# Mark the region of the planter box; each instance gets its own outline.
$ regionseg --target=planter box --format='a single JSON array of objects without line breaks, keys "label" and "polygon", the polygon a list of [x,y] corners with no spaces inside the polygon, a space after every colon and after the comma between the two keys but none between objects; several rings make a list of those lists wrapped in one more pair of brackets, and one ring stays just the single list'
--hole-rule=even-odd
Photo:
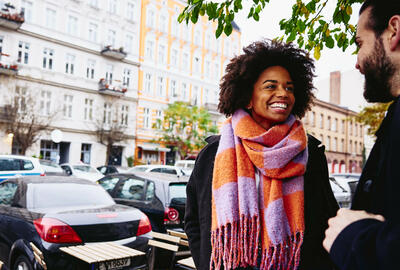
[{"label": "planter box", "polygon": [[9,75],[14,76],[12,75],[17,75],[18,71],[18,70],[11,69],[2,67],[0,67],[0,74]]},{"label": "planter box", "polygon": [[101,53],[102,55],[110,57],[116,59],[120,60],[125,58],[127,55],[128,54],[122,51],[106,48],[101,51]]},{"label": "planter box", "polygon": [[19,29],[23,22],[19,22],[11,20],[5,19],[7,18],[0,17],[0,26],[10,29],[15,30]]}]

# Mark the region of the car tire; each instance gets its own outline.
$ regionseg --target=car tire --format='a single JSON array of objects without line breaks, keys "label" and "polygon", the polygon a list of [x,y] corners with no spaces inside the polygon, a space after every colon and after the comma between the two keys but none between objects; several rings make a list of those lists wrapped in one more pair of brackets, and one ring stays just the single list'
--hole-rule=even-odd
[{"label": "car tire", "polygon": [[18,256],[14,264],[12,269],[15,270],[33,270],[33,266],[32,266],[30,261],[25,255],[22,255]]}]

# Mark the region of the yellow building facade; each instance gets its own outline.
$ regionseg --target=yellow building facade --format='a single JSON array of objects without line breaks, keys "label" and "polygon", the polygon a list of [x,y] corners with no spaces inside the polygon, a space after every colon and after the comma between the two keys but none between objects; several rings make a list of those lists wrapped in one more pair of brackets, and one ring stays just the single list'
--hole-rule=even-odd
[{"label": "yellow building facade", "polygon": [[138,103],[136,117],[137,121],[136,130],[136,143],[135,158],[138,163],[151,163],[172,164],[175,158],[173,152],[164,145],[160,145],[157,141],[157,131],[152,128],[157,119],[163,119],[163,111],[169,103],[177,101],[184,101],[197,106],[204,106],[210,109],[214,119],[218,123],[219,114],[214,113],[218,102],[219,90],[219,81],[230,58],[239,53],[240,47],[240,30],[235,24],[232,34],[228,37],[222,35],[219,39],[215,39],[215,31],[217,24],[209,21],[202,16],[195,25],[178,24],[177,19],[186,2],[173,0],[144,0],[141,4],[140,38],[139,45],[139,59],[140,65],[138,77]]}]

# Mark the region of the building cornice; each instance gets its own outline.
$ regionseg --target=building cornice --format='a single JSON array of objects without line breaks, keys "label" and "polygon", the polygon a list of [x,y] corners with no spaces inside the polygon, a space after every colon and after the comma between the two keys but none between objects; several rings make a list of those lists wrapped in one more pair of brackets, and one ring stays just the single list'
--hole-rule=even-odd
[{"label": "building cornice", "polygon": [[[20,28],[16,31],[18,32],[25,35],[33,37],[50,42],[64,46],[96,55],[104,57],[99,51],[91,49],[71,43],[50,37],[46,36],[26,30]],[[118,61],[139,67],[140,63],[138,62],[126,59],[121,59],[123,60],[118,60]]]},{"label": "building cornice", "polygon": [[[51,131],[52,127],[54,129],[58,129],[64,132],[73,133],[82,134],[91,135],[95,135],[96,137],[96,131],[90,130],[86,130],[70,128],[63,127],[57,126],[52,126],[49,128]],[[125,134],[127,139],[135,140],[136,138],[136,136],[134,135],[129,135]]]},{"label": "building cornice", "polygon": [[340,106],[335,104],[320,100],[321,99],[315,99],[314,102],[315,105],[330,109],[338,112],[343,113],[347,115],[353,115],[354,117],[358,113],[345,107]]},{"label": "building cornice", "polygon": [[[40,79],[25,76],[17,75],[16,76],[17,80],[18,79],[42,84],[52,86],[69,89],[87,93],[94,94],[100,94],[98,90],[95,90],[81,87],[69,85],[51,81]],[[126,100],[134,102],[138,102],[138,98],[134,97],[120,96],[120,98]]]}]

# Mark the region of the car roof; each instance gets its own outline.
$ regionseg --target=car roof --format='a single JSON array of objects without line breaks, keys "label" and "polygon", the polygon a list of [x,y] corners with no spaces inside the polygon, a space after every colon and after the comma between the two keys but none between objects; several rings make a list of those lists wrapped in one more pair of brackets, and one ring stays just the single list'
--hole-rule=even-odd
[{"label": "car roof", "polygon": [[3,183],[7,181],[8,182],[12,181],[20,184],[41,183],[39,184],[46,183],[44,184],[53,183],[73,183],[82,184],[93,185],[97,185],[97,184],[91,181],[71,176],[23,176],[25,177],[14,178],[10,178],[2,182]]},{"label": "car roof", "polygon": [[34,160],[38,160],[37,158],[24,156],[22,155],[8,155],[0,154],[0,158],[17,158],[21,159]]},{"label": "car roof", "polygon": [[175,175],[163,173],[155,172],[135,172],[131,173],[122,173],[112,174],[108,176],[127,176],[125,177],[133,176],[140,177],[138,178],[145,179],[155,181],[169,182],[184,183],[188,182],[188,178],[184,177],[178,177]]}]

